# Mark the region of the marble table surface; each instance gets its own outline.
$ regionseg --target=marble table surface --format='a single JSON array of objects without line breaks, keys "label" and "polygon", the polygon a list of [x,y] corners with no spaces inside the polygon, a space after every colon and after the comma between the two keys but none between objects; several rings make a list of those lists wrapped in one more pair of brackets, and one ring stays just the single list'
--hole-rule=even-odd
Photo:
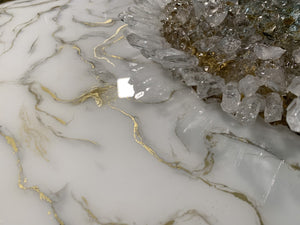
[{"label": "marble table surface", "polygon": [[130,46],[124,36],[127,26],[118,19],[119,13],[135,5],[135,0],[16,0],[0,4],[0,213],[0,225],[85,225],[89,224],[172,225],[300,225],[300,137],[292,133],[285,127],[272,127],[260,121],[249,127],[243,127],[222,112],[217,105],[203,103],[193,91],[171,78],[170,73],[151,61],[142,57],[138,50]]}]

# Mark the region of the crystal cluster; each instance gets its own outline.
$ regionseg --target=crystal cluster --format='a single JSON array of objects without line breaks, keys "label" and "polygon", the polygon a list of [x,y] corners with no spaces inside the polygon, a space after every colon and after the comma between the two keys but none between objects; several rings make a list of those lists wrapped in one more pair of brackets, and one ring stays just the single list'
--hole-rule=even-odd
[{"label": "crystal cluster", "polygon": [[194,88],[201,99],[208,100],[214,99],[220,102],[221,108],[243,124],[252,124],[259,115],[268,123],[289,125],[290,129],[300,133],[300,2],[296,0],[258,0],[254,1],[242,0],[171,0],[166,3],[162,1],[156,1],[138,0],[138,6],[121,15],[121,19],[129,25],[127,39],[130,44],[140,49],[142,54],[169,69],[173,71],[174,77],[181,79],[185,84]]}]

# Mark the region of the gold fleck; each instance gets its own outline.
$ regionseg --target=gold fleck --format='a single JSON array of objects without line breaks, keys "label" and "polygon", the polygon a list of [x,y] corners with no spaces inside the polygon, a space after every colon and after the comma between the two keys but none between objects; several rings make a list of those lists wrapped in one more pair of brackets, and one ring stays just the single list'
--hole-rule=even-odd
[{"label": "gold fleck", "polygon": [[5,136],[5,138],[8,144],[11,145],[11,146],[13,149],[16,154],[18,151],[19,151],[16,144],[15,140],[11,137],[9,136]]},{"label": "gold fleck", "polygon": [[83,196],[81,197],[86,206],[88,206],[88,202],[86,198]]},{"label": "gold fleck", "polygon": [[212,135],[206,135],[206,139],[210,142],[212,141],[213,137]]},{"label": "gold fleck", "polygon": [[42,192],[40,190],[38,186],[35,186],[28,188],[38,193],[40,197],[40,200],[43,200],[49,203],[52,203],[52,200]]},{"label": "gold fleck", "polygon": [[18,186],[20,189],[25,191],[28,190],[35,192],[40,195],[39,196],[40,200],[41,200],[49,204],[50,204],[51,207],[54,214],[55,219],[59,222],[60,225],[64,225],[64,224],[61,219],[60,219],[56,213],[55,209],[53,205],[53,201],[43,192],[41,191],[39,187],[35,185],[35,186],[28,187],[24,185],[28,182],[28,179],[24,177],[24,173],[22,163],[20,159],[19,153],[19,149],[16,146],[16,141],[10,136],[8,136],[0,132],[0,136],[1,134],[6,139],[8,144],[12,147],[17,158],[18,175]]},{"label": "gold fleck", "polygon": [[64,223],[59,217],[56,212],[55,214],[54,212],[54,216],[56,220],[59,224],[60,225],[64,225]]},{"label": "gold fleck", "polygon": [[300,171],[300,167],[299,163],[295,164],[290,165],[292,169],[299,171]]},{"label": "gold fleck", "polygon": [[163,225],[172,225],[176,222],[174,220],[170,220],[172,221],[169,221]]}]

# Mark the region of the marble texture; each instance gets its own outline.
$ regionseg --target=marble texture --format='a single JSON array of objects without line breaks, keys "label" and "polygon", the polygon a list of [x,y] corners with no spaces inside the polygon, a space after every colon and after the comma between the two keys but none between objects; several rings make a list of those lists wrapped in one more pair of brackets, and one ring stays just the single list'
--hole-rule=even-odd
[{"label": "marble texture", "polygon": [[272,127],[260,121],[250,127],[244,127],[225,114],[215,104],[207,105],[201,101],[193,91],[167,76],[169,72],[153,62],[142,57],[139,52],[128,44],[123,35],[127,27],[118,18],[119,13],[134,5],[134,0],[37,0],[27,1],[18,0],[1,4],[0,25],[0,178],[0,225],[69,225],[95,224],[162,225],[298,225],[300,220],[300,137],[284,127]]}]

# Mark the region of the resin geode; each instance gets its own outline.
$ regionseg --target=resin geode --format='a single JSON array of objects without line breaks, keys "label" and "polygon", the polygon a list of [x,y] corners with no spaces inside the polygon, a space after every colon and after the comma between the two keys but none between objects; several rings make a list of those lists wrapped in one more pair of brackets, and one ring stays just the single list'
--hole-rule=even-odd
[{"label": "resin geode", "polygon": [[245,125],[253,123],[259,115],[268,123],[288,124],[291,130],[300,133],[300,9],[300,2],[296,0],[272,0],[260,1],[232,0],[228,1],[216,0],[188,0],[154,1],[140,0],[135,7],[130,8],[127,12],[120,15],[121,19],[129,25],[126,36],[129,43],[135,47],[139,48],[144,56],[173,71],[174,77],[181,79],[185,84],[194,88],[203,100],[214,99],[218,100],[223,110]]}]

